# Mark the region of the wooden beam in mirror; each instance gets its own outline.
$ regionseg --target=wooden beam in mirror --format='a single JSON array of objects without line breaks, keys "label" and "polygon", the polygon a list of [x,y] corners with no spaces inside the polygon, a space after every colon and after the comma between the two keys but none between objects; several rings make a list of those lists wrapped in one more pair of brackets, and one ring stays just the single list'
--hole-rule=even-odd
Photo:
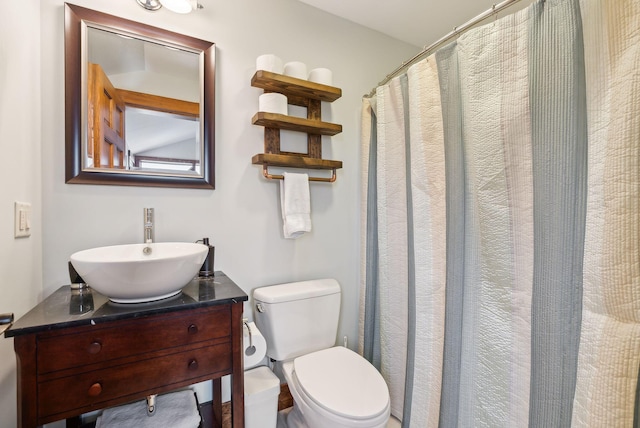
[{"label": "wooden beam in mirror", "polygon": [[66,133],[65,178],[67,183],[214,189],[215,184],[215,45],[209,42],[73,5],[65,3],[65,129]]}]

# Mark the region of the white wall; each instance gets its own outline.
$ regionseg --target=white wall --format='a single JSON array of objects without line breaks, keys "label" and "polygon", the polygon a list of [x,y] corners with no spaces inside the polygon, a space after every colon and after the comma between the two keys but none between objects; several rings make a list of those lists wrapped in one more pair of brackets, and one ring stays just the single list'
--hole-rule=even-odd
[{"label": "white wall", "polygon": [[[0,313],[13,312],[17,318],[24,314],[42,298],[42,262],[40,142],[41,138],[40,127],[40,35],[39,30],[40,10],[38,0],[16,2],[3,2],[0,17],[0,149],[3,161],[0,170],[0,256]],[[0,421],[0,428],[16,426],[16,367],[13,349],[13,340],[0,337]],[[32,237],[14,239],[14,201],[32,203]]]},{"label": "white wall", "polygon": [[[18,316],[59,287],[68,283],[67,259],[76,250],[105,245],[138,242],[142,239],[142,207],[155,207],[157,241],[194,241],[208,236],[216,247],[215,269],[223,271],[250,295],[256,286],[322,277],[336,277],[344,289],[339,337],[347,335],[353,348],[357,341],[359,239],[358,235],[359,123],[360,100],[384,75],[419,49],[332,16],[294,0],[237,0],[224,2],[201,0],[206,9],[190,15],[179,15],[163,10],[153,13],[146,12],[133,1],[77,0],[76,4],[215,42],[217,46],[216,71],[216,187],[214,191],[106,186],[70,185],[64,183],[64,93],[63,0],[3,2],[0,17],[0,137],[4,158],[0,225],[1,253],[0,312],[14,312]],[[342,124],[343,133],[324,139],[324,158],[342,160],[345,165],[334,184],[315,183],[311,185],[313,232],[297,240],[284,240],[280,220],[278,183],[263,180],[260,167],[251,164],[251,157],[263,149],[263,127],[250,125],[261,90],[250,86],[257,55],[273,52],[285,61],[300,60],[311,68],[326,67],[333,69],[335,85],[343,89],[343,98],[323,108],[323,119]],[[0,410],[2,427],[15,426],[15,363],[0,365]],[[13,240],[13,200],[33,202],[35,214],[33,236],[26,240]],[[0,361],[14,361],[11,339],[0,340]],[[252,317],[251,306],[245,305],[245,316]]]}]

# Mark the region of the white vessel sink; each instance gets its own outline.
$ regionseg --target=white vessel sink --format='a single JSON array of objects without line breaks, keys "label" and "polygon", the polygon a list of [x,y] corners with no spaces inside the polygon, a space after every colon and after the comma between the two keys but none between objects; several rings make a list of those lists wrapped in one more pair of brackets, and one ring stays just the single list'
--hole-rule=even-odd
[{"label": "white vessel sink", "polygon": [[95,248],[76,252],[70,256],[71,263],[88,285],[114,302],[123,303],[134,303],[147,302],[167,298],[177,294],[195,277],[204,262],[208,252],[208,246],[195,243],[161,243],[119,245]]}]

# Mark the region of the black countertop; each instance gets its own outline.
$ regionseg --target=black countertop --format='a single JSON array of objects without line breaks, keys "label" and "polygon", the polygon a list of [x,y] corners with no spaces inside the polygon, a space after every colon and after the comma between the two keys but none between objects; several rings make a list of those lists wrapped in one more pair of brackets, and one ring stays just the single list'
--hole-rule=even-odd
[{"label": "black countertop", "polygon": [[11,337],[70,327],[86,325],[95,325],[106,322],[199,308],[223,304],[235,303],[248,300],[247,294],[222,272],[215,272],[213,277],[205,278],[196,278],[186,285],[178,295],[158,301],[146,303],[123,304],[111,302],[107,297],[89,288],[82,290],[71,290],[69,286],[62,286],[52,294],[15,322],[5,333],[5,337]]}]

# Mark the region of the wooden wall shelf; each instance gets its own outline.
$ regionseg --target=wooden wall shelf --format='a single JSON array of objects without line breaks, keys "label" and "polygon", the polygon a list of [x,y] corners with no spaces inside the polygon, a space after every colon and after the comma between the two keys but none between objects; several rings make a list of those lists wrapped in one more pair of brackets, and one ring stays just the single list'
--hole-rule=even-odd
[{"label": "wooden wall shelf", "polygon": [[342,96],[342,92],[340,88],[321,84],[308,81],[262,70],[258,70],[254,75],[251,82],[252,86],[264,89],[269,92],[276,92],[288,95],[329,102],[333,102]]},{"label": "wooden wall shelf", "polygon": [[314,134],[332,136],[342,132],[342,125],[331,123],[279,114],[266,112],[258,112],[252,117],[252,124],[268,127],[301,132],[310,134]]},{"label": "wooden wall shelf", "polygon": [[259,164],[267,166],[284,167],[305,168],[309,169],[328,170],[342,168],[342,161],[319,159],[296,155],[286,154],[274,154],[266,153],[264,154],[257,154],[253,156],[252,161],[253,164]]},{"label": "wooden wall shelf", "polygon": [[[273,175],[268,173],[268,166],[324,170],[332,170],[332,178],[316,177],[310,177],[309,181],[318,181],[333,182],[336,178],[336,169],[342,168],[342,162],[322,159],[322,136],[334,136],[342,131],[342,125],[321,121],[321,102],[332,102],[341,97],[342,93],[341,89],[266,71],[258,70],[254,75],[251,81],[252,86],[264,89],[267,92],[276,92],[286,95],[288,104],[302,106],[307,108],[307,118],[298,117],[266,112],[257,112],[252,119],[252,124],[264,126],[264,153],[253,156],[252,163],[262,165],[264,176],[269,179],[282,179],[283,175]],[[280,133],[281,129],[305,133],[308,135],[306,153],[280,152]]]}]

